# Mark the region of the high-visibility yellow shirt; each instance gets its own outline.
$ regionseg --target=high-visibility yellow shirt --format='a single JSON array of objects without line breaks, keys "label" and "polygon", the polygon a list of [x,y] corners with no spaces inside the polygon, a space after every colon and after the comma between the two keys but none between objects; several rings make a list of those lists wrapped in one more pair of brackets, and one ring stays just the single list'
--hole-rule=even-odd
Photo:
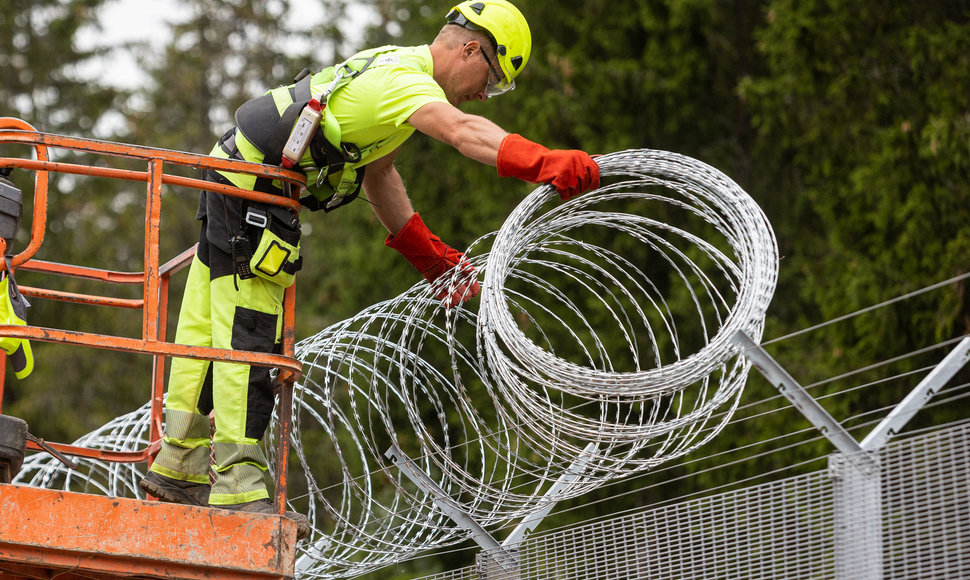
[{"label": "high-visibility yellow shirt", "polygon": [[[331,98],[328,105],[342,128],[343,141],[353,143],[362,149],[383,140],[390,140],[361,162],[365,164],[388,154],[409,138],[415,130],[407,121],[411,115],[424,105],[434,102],[448,102],[443,90],[433,79],[433,62],[429,47],[424,45],[416,47],[400,47],[387,51],[389,47],[368,50],[355,55],[355,59],[379,53],[378,59],[363,73],[335,93]],[[327,87],[311,83],[311,93],[316,94]]]},{"label": "high-visibility yellow shirt", "polygon": [[[378,58],[362,73],[334,93],[327,104],[342,130],[341,140],[355,145],[366,152],[359,163],[349,165],[353,168],[361,167],[394,151],[414,133],[415,129],[407,121],[411,115],[424,105],[434,102],[448,102],[445,93],[433,78],[433,60],[428,45],[412,47],[383,47],[362,51],[350,59],[368,58],[376,54]],[[311,80],[311,94],[315,95],[323,91],[330,82]],[[312,187],[318,176],[316,170],[307,174],[308,185]],[[376,143],[381,144],[373,150],[367,151]]]},{"label": "high-visibility yellow shirt", "polygon": [[[412,114],[424,105],[434,102],[448,103],[445,93],[433,78],[433,59],[428,45],[410,47],[387,46],[365,50],[348,59],[349,62],[378,55],[366,70],[336,90],[329,98],[327,106],[340,127],[342,142],[355,144],[364,154],[358,163],[348,164],[348,168],[359,168],[394,151],[412,135],[415,129],[407,121]],[[251,161],[262,162],[263,154],[237,131],[235,141],[244,158]],[[324,91],[331,81],[318,72],[311,80],[310,93],[315,96]],[[255,176],[227,173],[223,174],[240,187],[251,189],[255,181]],[[307,172],[308,190],[314,191],[319,171],[310,168]],[[307,169],[313,162],[309,150],[304,156],[300,165]],[[290,100],[286,91],[273,91],[282,99]],[[217,145],[210,154],[225,157]],[[277,107],[282,111],[288,103],[278,102]],[[331,182],[338,180],[340,175],[330,177]],[[324,126],[326,116],[320,120]]]}]

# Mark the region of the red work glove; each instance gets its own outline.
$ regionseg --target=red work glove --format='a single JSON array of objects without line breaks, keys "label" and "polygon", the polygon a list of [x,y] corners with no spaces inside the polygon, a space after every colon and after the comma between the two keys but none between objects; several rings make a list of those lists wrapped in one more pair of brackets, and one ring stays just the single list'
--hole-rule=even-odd
[{"label": "red work glove", "polygon": [[[437,290],[436,295],[449,308],[471,299],[481,291],[473,266],[465,259],[463,254],[446,245],[425,226],[418,213],[414,213],[397,235],[388,235],[385,245],[400,252]],[[460,267],[459,275],[452,281],[455,267]]]},{"label": "red work glove", "polygon": [[598,164],[586,153],[579,150],[551,150],[537,143],[528,140],[517,134],[509,134],[500,145],[497,158],[497,169],[500,177],[512,177],[535,183],[551,183],[564,202],[589,190],[598,188],[600,179]]}]

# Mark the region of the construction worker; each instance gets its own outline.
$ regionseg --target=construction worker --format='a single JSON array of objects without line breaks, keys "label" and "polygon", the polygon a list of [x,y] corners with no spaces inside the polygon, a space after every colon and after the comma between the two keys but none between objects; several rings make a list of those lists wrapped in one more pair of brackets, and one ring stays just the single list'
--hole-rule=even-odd
[{"label": "construction worker", "polygon": [[[361,189],[389,233],[384,244],[398,251],[432,284],[462,274],[450,287],[436,287],[436,294],[449,308],[470,299],[480,291],[474,271],[463,255],[432,234],[414,210],[393,162],[401,144],[417,130],[454,147],[468,158],[497,167],[497,174],[536,183],[551,183],[564,200],[599,186],[598,165],[580,150],[551,150],[503,129],[482,117],[463,113],[457,108],[467,101],[487,99],[513,89],[531,54],[531,33],[522,13],[507,0],[468,0],[448,11],[445,25],[430,45],[364,50],[343,63],[247,102],[236,113],[236,124],[213,149],[211,155],[293,167],[306,172],[309,194],[303,201],[311,209],[332,210],[354,199]],[[173,359],[166,405],[166,436],[148,475],[140,482],[143,489],[164,501],[274,514],[265,479],[267,463],[259,444],[273,412],[273,388],[268,369],[229,363]],[[222,195],[202,193],[198,217],[202,222],[202,236],[188,276],[176,337],[178,343],[268,352],[279,352],[283,292],[299,268],[299,221],[290,212]],[[244,175],[209,173],[207,179],[248,189],[283,194],[279,183]],[[303,115],[318,120],[306,151],[288,151]],[[213,439],[215,480],[209,486],[209,412],[214,409],[215,428]],[[299,523],[301,538],[309,533],[309,522],[302,514],[286,513]]]}]

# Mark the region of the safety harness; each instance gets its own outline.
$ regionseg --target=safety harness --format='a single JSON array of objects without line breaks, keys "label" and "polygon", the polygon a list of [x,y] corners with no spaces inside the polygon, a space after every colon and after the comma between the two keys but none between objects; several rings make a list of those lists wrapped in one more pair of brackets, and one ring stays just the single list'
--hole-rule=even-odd
[{"label": "safety harness", "polygon": [[[369,68],[382,55],[378,54],[367,57],[353,58],[337,66],[329,67],[313,76],[306,68],[294,79],[296,84],[275,89],[242,105],[235,114],[237,128],[247,140],[263,153],[263,164],[277,165],[281,164],[283,148],[298,117],[313,97],[311,93],[311,81],[329,82],[327,89],[316,98],[323,106],[323,130],[315,132],[308,148],[312,161],[312,166],[302,162],[295,167],[302,171],[319,169],[315,190],[325,183],[333,193],[321,198],[313,191],[301,199],[301,203],[312,211],[323,210],[328,212],[354,200],[359,193],[365,168],[353,168],[366,154],[382,145],[382,141],[373,144],[362,150],[355,144],[342,141],[340,124],[326,105],[332,95]],[[258,177],[253,190],[279,195],[281,191],[269,177]],[[237,156],[233,135],[222,143],[223,150],[231,156]]]},{"label": "safety harness", "polygon": [[[317,184],[299,201],[311,211],[331,211],[352,201],[359,195],[365,167],[354,167],[371,152],[385,145],[391,138],[379,140],[362,149],[355,144],[342,141],[342,129],[327,103],[330,97],[373,65],[397,64],[403,59],[398,55],[387,53],[395,49],[391,48],[365,56],[358,56],[313,75],[306,68],[297,76],[293,85],[272,90],[243,104],[235,113],[236,126],[224,135],[218,145],[230,158],[244,159],[237,145],[237,133],[263,154],[262,164],[281,165],[287,142],[301,114],[313,98],[322,107],[321,130],[315,130],[303,158],[291,168],[304,172],[318,170]],[[229,246],[236,275],[243,279],[259,276],[285,287],[293,283],[294,275],[301,267],[299,218],[283,207],[245,202],[242,208],[243,217],[240,230],[230,232]],[[253,190],[276,195],[287,193],[270,178],[260,176],[255,179]],[[326,89],[315,97],[311,93],[311,84],[327,84]],[[212,178],[217,181],[229,181],[223,176],[213,172]],[[328,196],[321,186],[326,186],[331,192]]]}]

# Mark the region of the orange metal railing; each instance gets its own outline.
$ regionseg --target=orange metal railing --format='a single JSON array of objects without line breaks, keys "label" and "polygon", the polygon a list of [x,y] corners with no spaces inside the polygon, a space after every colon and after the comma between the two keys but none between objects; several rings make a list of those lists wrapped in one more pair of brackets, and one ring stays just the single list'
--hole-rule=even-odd
[{"label": "orange metal railing", "polygon": [[[306,182],[302,174],[278,167],[155,148],[43,133],[20,119],[0,117],[0,143],[32,146],[35,158],[0,157],[0,168],[13,167],[35,171],[30,241],[24,249],[12,258],[14,268],[59,276],[97,280],[115,284],[143,284],[143,298],[124,299],[20,286],[23,295],[54,300],[142,310],[142,337],[134,338],[30,326],[0,325],[0,336],[151,355],[153,359],[151,394],[151,418],[150,443],[144,450],[117,452],[46,442],[60,453],[115,462],[146,462],[156,453],[162,434],[162,408],[165,360],[168,356],[240,363],[279,369],[278,377],[280,426],[277,443],[276,507],[281,514],[285,505],[289,439],[291,424],[292,385],[301,373],[301,364],[294,358],[295,326],[295,286],[290,286],[285,292],[282,346],[281,355],[183,345],[165,341],[170,277],[189,264],[195,253],[194,246],[161,265],[159,245],[163,186],[175,186],[208,191],[281,206],[300,211],[299,195]],[[147,187],[144,257],[144,270],[140,272],[121,272],[33,259],[43,242],[47,225],[49,172],[145,182]],[[291,189],[290,197],[275,196],[196,179],[167,174],[164,170],[167,165],[245,173],[279,180]],[[50,161],[49,148],[139,160],[147,164],[146,172]],[[0,372],[0,411],[3,398],[4,374]],[[41,449],[36,443],[28,443],[30,449]],[[0,371],[6,359],[0,356]],[[7,268],[0,259],[0,270]]]}]

